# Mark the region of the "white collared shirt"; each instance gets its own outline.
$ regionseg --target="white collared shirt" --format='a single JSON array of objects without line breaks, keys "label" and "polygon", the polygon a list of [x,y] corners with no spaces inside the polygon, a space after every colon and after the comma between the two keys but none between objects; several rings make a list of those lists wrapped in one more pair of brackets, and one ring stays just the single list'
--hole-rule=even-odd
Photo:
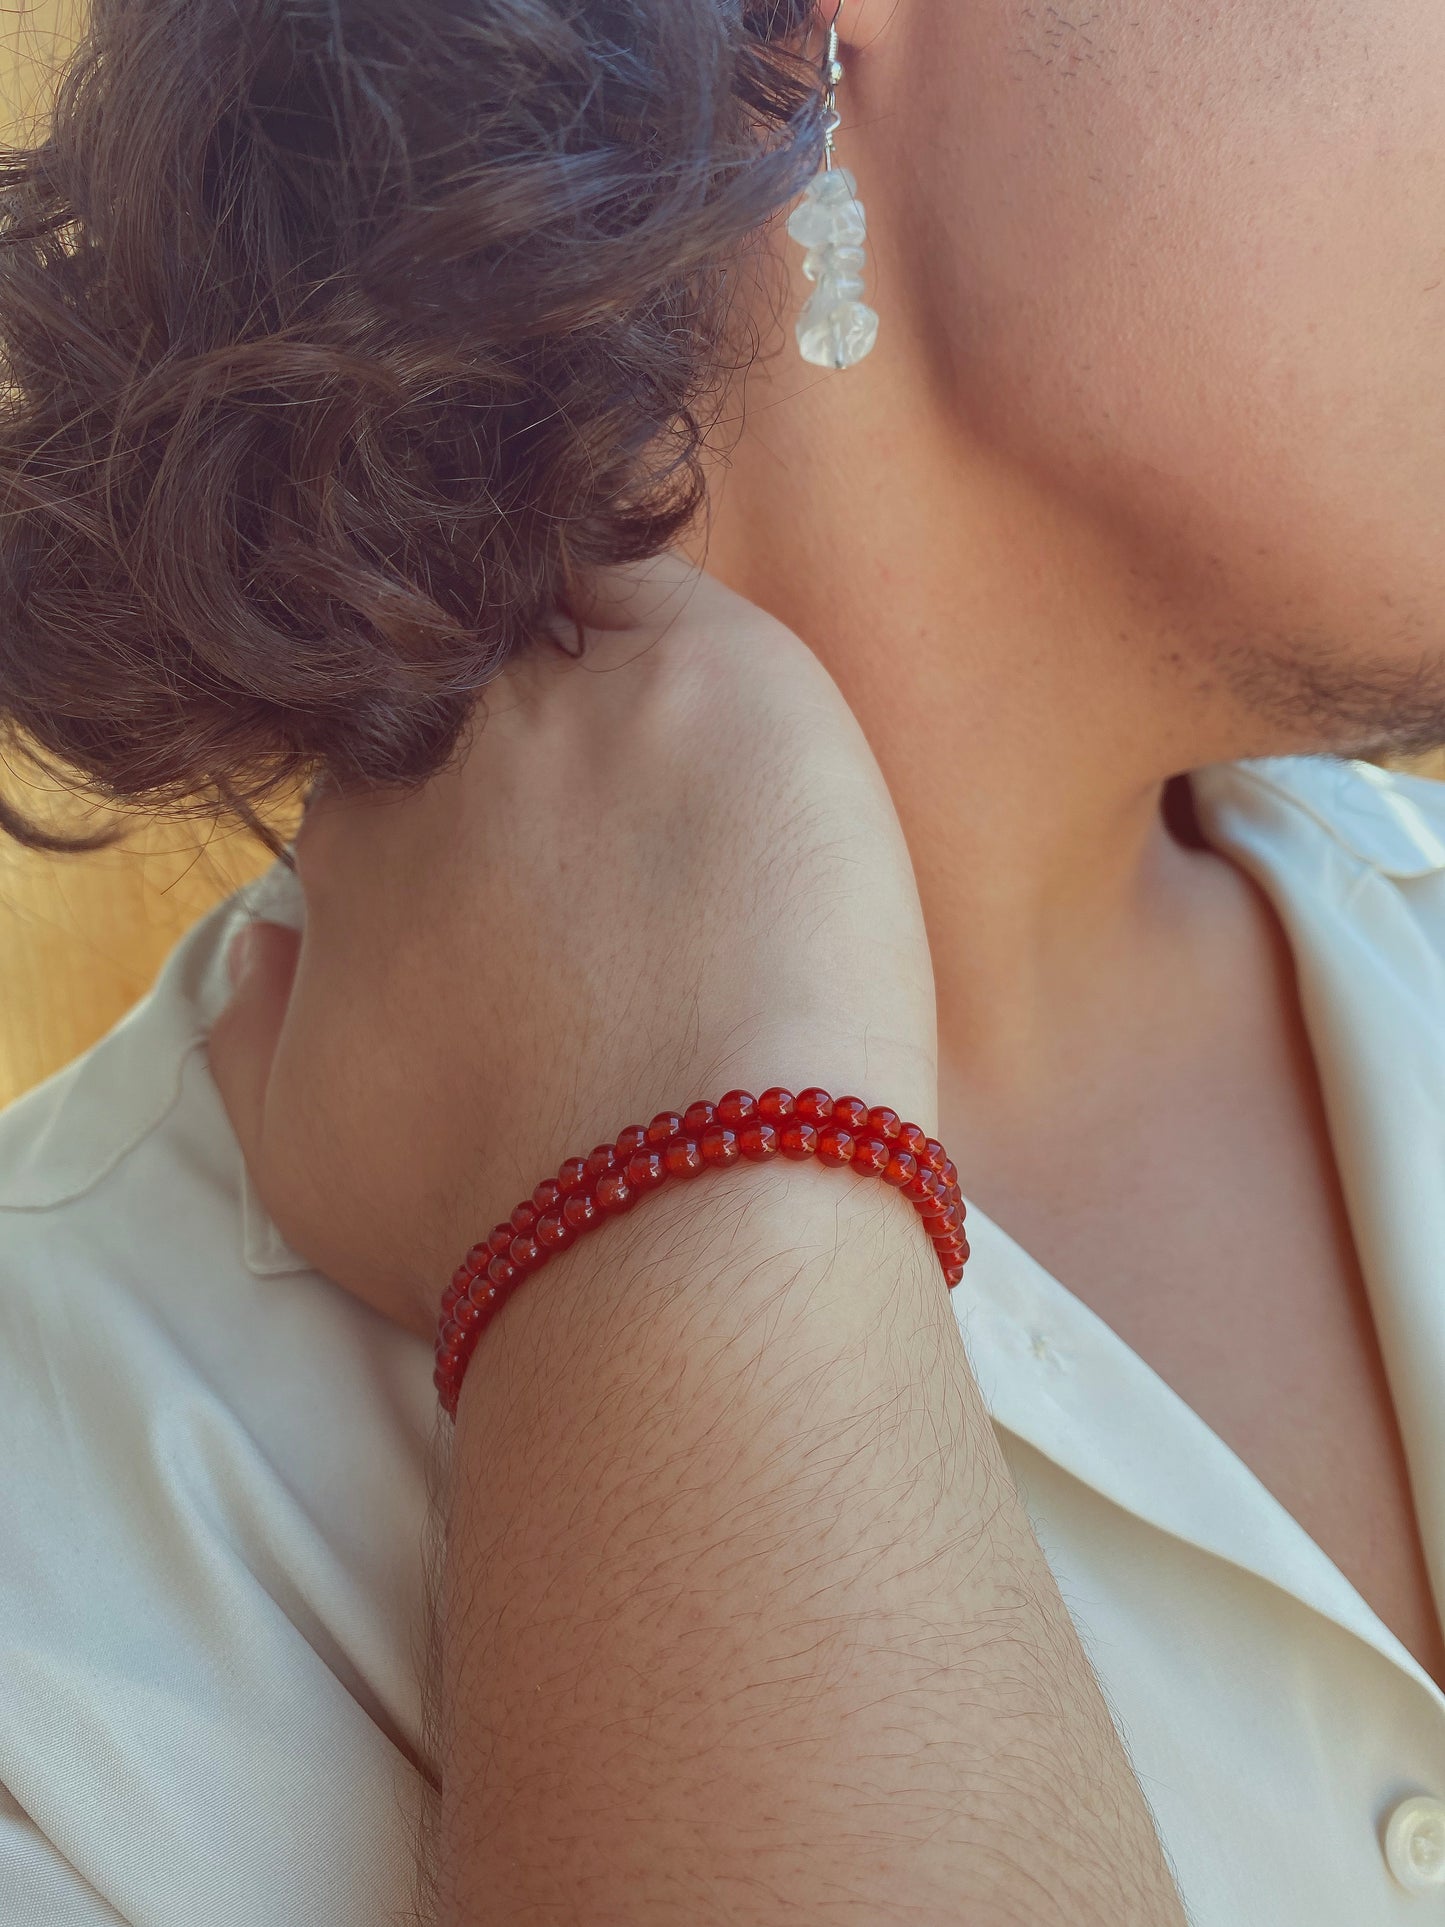
[{"label": "white collared shirt", "polygon": [[[96,1048],[0,1118],[0,1927],[381,1927],[412,1904],[426,1455],[437,1419],[429,1342],[387,1323],[294,1258],[255,1202],[207,1067],[203,1039],[226,996],[224,947],[247,914],[300,921],[296,886],[280,869],[208,917],[178,947],[149,998]],[[1196,1927],[1445,1927],[1445,1695],[1238,1456],[1107,1326],[969,1201],[972,1257],[952,1302],[1002,1446],[1119,1725]],[[1273,758],[1195,771],[1195,799],[1207,835],[1270,893],[1290,937],[1340,1172],[1397,1411],[1436,1598],[1445,1598],[1445,786],[1330,758]]]}]

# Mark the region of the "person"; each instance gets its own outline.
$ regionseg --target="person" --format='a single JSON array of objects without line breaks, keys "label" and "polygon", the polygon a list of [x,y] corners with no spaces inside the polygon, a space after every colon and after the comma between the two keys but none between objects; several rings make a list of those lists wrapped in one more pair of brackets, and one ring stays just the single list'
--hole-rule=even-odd
[{"label": "person", "polygon": [[[0,1121],[0,1296],[6,1336],[0,1915],[40,1923],[722,1920],[1404,1925],[1445,1899],[1444,1449],[1437,1391],[1445,1354],[1445,788],[1379,762],[1445,743],[1445,403],[1438,377],[1445,31],[1427,0],[946,8],[854,0],[838,14],[837,150],[866,209],[872,352],[827,372],[795,354],[790,318],[815,291],[778,220],[821,163],[820,23],[800,0],[417,0],[406,10],[108,0],[42,144],[8,162],[0,314],[16,383],[1,439],[0,686],[17,742],[114,798],[259,811],[298,776],[314,783],[294,852],[190,935],[127,1023]],[[904,1109],[948,1145],[966,1198],[970,1259],[951,1293],[898,1197],[843,1173],[772,1161],[669,1187],[525,1281],[482,1334],[451,1430],[431,1382],[438,1296],[458,1257],[563,1157],[690,1098],[808,1082]]]}]

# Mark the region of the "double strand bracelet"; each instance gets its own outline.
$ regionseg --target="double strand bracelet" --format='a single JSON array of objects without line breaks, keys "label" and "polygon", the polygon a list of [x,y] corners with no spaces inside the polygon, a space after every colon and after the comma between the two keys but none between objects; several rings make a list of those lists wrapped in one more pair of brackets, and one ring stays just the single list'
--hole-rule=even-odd
[{"label": "double strand bracelet", "polygon": [[756,1097],[742,1090],[729,1091],[715,1103],[702,1099],[623,1130],[614,1143],[599,1145],[587,1157],[570,1157],[467,1254],[442,1295],[433,1379],[444,1410],[453,1420],[467,1364],[487,1324],[527,1276],[609,1218],[623,1215],[659,1186],[746,1161],[809,1158],[893,1185],[915,1206],[931,1239],[950,1291],[959,1283],[969,1252],[956,1167],[941,1143],[885,1106],[870,1107],[856,1096],[834,1098],[816,1086],[796,1093],[774,1086]]}]

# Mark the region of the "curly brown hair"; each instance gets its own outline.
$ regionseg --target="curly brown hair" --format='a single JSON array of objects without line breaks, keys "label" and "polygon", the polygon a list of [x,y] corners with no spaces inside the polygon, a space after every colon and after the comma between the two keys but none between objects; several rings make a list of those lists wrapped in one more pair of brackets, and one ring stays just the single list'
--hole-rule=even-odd
[{"label": "curly brown hair", "polygon": [[[480,690],[601,565],[654,555],[684,532],[703,503],[707,408],[730,372],[729,271],[820,161],[818,66],[804,46],[813,0],[105,0],[96,0],[86,36],[57,78],[39,138],[0,155],[0,749],[111,802],[255,812],[318,773],[342,784],[415,784],[451,756]],[[104,839],[49,830],[0,797],[0,827],[38,848],[84,847]]]}]

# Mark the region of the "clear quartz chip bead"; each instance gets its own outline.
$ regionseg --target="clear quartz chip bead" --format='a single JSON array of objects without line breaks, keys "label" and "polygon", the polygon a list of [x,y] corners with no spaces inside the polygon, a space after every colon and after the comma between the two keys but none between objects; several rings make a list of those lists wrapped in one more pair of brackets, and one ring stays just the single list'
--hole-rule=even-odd
[{"label": "clear quartz chip bead", "polygon": [[872,350],[877,338],[879,318],[874,310],[859,300],[850,299],[819,305],[821,292],[808,301],[798,319],[796,333],[800,352],[805,360],[815,365],[841,369],[861,361]]},{"label": "clear quartz chip bead", "polygon": [[846,166],[822,170],[809,184],[787,224],[789,235],[808,249],[803,262],[804,273],[817,284],[796,323],[796,335],[802,357],[812,364],[835,368],[851,366],[866,356],[877,341],[878,314],[863,302],[866,223],[864,206],[856,197],[856,179]]}]

